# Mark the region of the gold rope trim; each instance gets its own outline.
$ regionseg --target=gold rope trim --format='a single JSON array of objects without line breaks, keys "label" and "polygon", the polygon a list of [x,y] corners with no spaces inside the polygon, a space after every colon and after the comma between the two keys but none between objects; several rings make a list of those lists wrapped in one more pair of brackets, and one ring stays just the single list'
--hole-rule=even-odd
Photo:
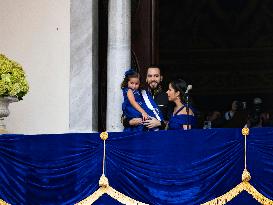
[{"label": "gold rope trim", "polygon": [[0,205],[10,205],[10,204],[6,202],[1,199],[0,200]]}]

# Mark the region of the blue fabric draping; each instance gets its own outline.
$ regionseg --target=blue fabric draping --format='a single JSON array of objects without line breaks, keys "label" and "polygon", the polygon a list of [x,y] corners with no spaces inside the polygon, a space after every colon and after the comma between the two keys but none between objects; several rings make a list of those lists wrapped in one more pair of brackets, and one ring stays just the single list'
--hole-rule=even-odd
[{"label": "blue fabric draping", "polygon": [[12,204],[72,204],[83,199],[87,195],[95,191],[98,187],[97,179],[100,177],[102,170],[101,164],[102,160],[102,151],[103,147],[98,134],[65,134],[61,135],[0,135],[0,198]]},{"label": "blue fabric draping", "polygon": [[[200,204],[215,198],[227,192],[241,182],[241,175],[244,168],[244,138],[241,133],[241,129],[221,129],[193,130],[182,130],[132,133],[109,133],[109,137],[106,142],[106,175],[111,186],[120,192],[139,201],[151,204]],[[99,133],[84,134],[20,135],[0,135],[0,198],[12,204],[72,204],[78,202],[91,194],[99,188],[98,183],[102,170],[103,141],[99,137]],[[269,128],[251,129],[250,134],[247,138],[247,161],[248,169],[252,177],[250,183],[261,193],[272,200],[273,196],[273,129]],[[258,204],[248,193],[244,192],[227,204]],[[108,196],[104,195],[93,204],[121,204]]]}]

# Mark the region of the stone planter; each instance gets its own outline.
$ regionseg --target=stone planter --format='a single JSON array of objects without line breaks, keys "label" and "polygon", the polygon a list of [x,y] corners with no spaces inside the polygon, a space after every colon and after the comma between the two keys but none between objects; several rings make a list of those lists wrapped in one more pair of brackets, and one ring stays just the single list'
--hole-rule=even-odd
[{"label": "stone planter", "polygon": [[18,102],[18,99],[15,97],[0,97],[0,133],[7,133],[6,126],[4,120],[4,118],[9,116],[10,112],[8,108],[9,104],[13,102]]}]

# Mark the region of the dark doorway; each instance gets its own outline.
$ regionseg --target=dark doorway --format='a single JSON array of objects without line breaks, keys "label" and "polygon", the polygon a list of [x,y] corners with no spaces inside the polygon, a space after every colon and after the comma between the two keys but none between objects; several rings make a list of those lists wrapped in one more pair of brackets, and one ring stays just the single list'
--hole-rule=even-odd
[{"label": "dark doorway", "polygon": [[265,105],[268,109],[272,109],[273,91],[273,17],[272,12],[273,6],[273,2],[268,0],[263,1],[255,0],[215,0],[207,1],[177,0],[170,1],[158,0],[159,48],[159,63],[164,71],[165,80],[169,80],[180,76],[193,85],[192,95],[197,106],[201,111],[206,112],[210,110],[224,110],[229,108],[233,99],[245,101],[250,105],[254,97],[259,97],[263,99]]}]

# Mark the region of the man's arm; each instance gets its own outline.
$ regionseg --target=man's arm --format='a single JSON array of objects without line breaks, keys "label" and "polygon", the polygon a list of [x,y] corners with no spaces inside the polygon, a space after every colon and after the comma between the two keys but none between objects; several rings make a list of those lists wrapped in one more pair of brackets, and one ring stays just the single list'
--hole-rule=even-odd
[{"label": "man's arm", "polygon": [[124,117],[123,116],[122,123],[124,127],[136,126],[141,124],[142,122],[142,118],[132,118],[130,121],[128,118]]},{"label": "man's arm", "polygon": [[152,118],[147,120],[143,122],[143,125],[150,129],[152,128],[156,128],[156,127],[160,129],[160,130],[164,130],[166,125],[164,122],[165,121],[160,121],[153,117]]}]

